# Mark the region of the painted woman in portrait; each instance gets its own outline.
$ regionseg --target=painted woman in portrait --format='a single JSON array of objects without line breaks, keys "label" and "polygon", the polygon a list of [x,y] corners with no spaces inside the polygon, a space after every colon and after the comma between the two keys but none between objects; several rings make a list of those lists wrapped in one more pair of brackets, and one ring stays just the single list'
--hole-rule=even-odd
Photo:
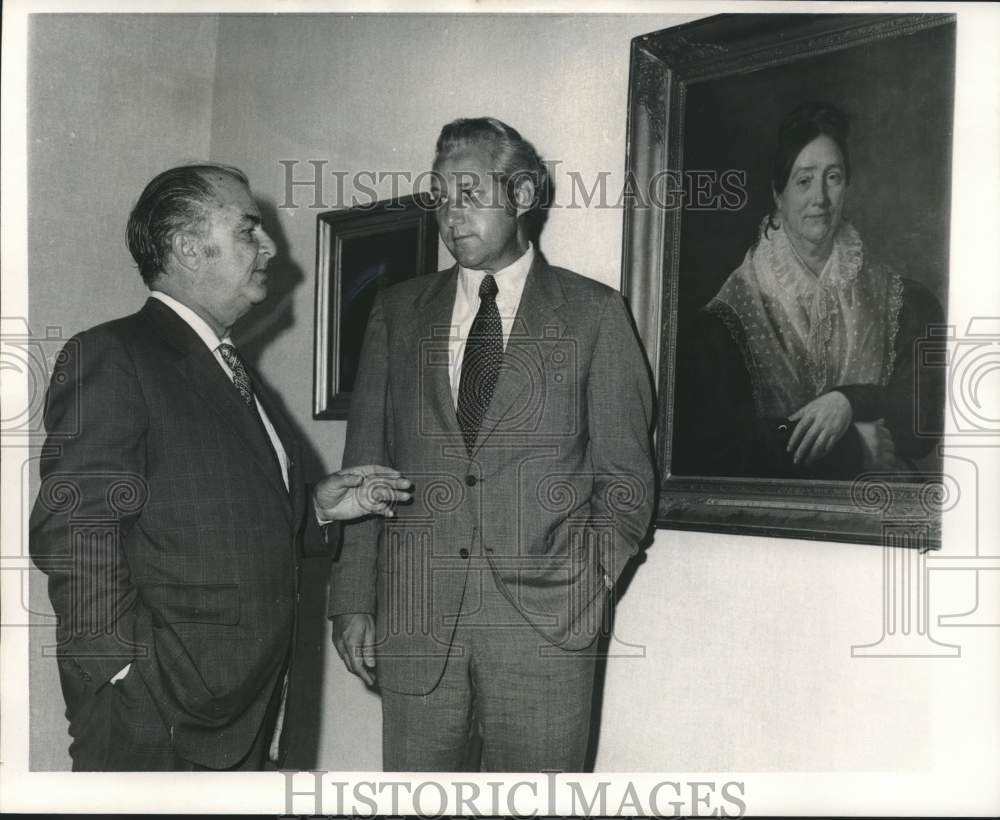
[{"label": "painted woman in portrait", "polygon": [[681,474],[834,479],[849,479],[868,471],[903,473],[916,469],[914,461],[929,453],[937,441],[918,432],[939,429],[943,400],[941,368],[923,369],[917,391],[918,341],[945,318],[935,297],[923,286],[873,256],[845,214],[851,179],[848,114],[828,102],[808,102],[797,107],[780,123],[771,171],[772,207],[760,224],[756,241],[700,314],[697,324],[698,354],[687,382],[697,395],[684,400],[687,415],[679,429],[693,432],[677,439],[674,467]]}]

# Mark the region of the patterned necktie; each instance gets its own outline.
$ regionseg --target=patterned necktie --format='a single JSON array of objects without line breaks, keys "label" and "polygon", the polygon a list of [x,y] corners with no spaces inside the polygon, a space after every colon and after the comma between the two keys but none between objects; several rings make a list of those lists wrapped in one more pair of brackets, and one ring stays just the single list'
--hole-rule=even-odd
[{"label": "patterned necktie", "polygon": [[466,344],[460,378],[457,413],[467,452],[472,454],[482,421],[493,395],[503,358],[503,340],[501,319],[495,298],[499,290],[493,275],[486,274],[479,289],[480,305],[470,330]]},{"label": "patterned necktie", "polygon": [[252,383],[247,367],[233,344],[223,343],[217,346],[221,356],[232,371],[234,384],[237,388],[245,404],[250,408],[257,412]]},{"label": "patterned necktie", "polygon": [[227,343],[222,343],[217,348],[226,363],[232,371],[234,384],[238,390],[243,401],[252,412],[258,427],[268,445],[268,449],[273,459],[273,465],[277,470],[277,474],[283,484],[288,487],[281,461],[276,450],[273,442],[258,409],[253,388],[253,383],[250,377],[248,369],[235,347]]}]

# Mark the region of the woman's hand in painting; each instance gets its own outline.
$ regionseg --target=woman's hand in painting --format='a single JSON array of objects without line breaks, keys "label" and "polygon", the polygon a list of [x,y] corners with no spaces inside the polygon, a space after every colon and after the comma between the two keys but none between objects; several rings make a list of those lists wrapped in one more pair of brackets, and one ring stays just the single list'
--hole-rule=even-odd
[{"label": "woman's hand in painting", "polygon": [[853,419],[852,407],[846,396],[838,391],[830,391],[811,401],[789,416],[789,420],[797,423],[788,443],[786,451],[793,454],[794,464],[811,464],[827,455],[848,429]]}]

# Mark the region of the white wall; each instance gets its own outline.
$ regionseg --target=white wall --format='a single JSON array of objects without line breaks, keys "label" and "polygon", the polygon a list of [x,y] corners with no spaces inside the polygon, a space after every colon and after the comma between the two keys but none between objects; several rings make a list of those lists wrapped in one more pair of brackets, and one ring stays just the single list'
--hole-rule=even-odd
[{"label": "white wall", "polygon": [[[669,16],[331,16],[234,16],[182,21],[129,22],[131,39],[111,20],[79,24],[33,60],[40,76],[52,81],[34,139],[59,140],[35,151],[52,169],[32,173],[32,217],[32,324],[63,323],[69,331],[134,308],[143,296],[119,241],[127,207],[153,172],[199,151],[245,168],[263,201],[284,257],[271,265],[285,280],[272,304],[244,327],[241,335],[311,446],[316,469],[340,466],[344,424],[311,420],[315,216],[308,193],[300,193],[298,210],[280,209],[285,189],[280,159],[327,159],[329,170],[424,170],[441,124],[457,116],[493,114],[519,127],[543,154],[590,178],[606,169],[620,182],[624,159],[629,38],[686,20]],[[946,660],[851,658],[851,645],[876,641],[881,631],[882,552],[877,547],[660,531],[620,605],[605,685],[598,770],[917,771],[997,744],[996,708],[977,718],[986,671]],[[329,645],[328,626],[322,616],[326,561],[311,559],[299,668],[316,697],[314,712],[296,727],[300,755],[316,746],[318,769],[379,769],[379,702],[347,675]],[[616,286],[620,280],[621,212],[593,208],[554,211],[541,241],[550,260]],[[51,681],[33,696],[32,711],[51,728],[63,709]],[[46,728],[35,760],[53,766],[66,738]],[[963,632],[963,652],[983,654],[993,632]],[[962,602],[973,600],[968,574],[953,583]],[[162,31],[185,33],[198,56],[192,53]],[[140,64],[131,57],[136,41],[144,45]],[[968,693],[964,703],[941,695],[954,691]]]},{"label": "white wall", "polygon": [[125,245],[125,225],[129,211],[149,178],[170,165],[206,156],[209,151],[218,20],[216,15],[35,15],[29,35],[29,237],[30,310],[39,323],[58,325],[66,336],[140,305],[147,293]]}]

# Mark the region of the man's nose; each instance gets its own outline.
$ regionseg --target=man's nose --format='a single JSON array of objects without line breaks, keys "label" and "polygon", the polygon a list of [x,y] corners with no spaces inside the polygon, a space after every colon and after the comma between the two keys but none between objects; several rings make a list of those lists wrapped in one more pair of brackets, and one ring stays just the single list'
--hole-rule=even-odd
[{"label": "man's nose", "polygon": [[260,232],[261,236],[259,244],[259,254],[265,254],[270,257],[274,257],[276,255],[277,251],[276,245],[268,233],[261,228]]},{"label": "man's nose", "polygon": [[458,203],[453,203],[449,202],[444,207],[445,211],[444,216],[444,224],[449,227],[458,225],[464,222],[464,208]]}]

